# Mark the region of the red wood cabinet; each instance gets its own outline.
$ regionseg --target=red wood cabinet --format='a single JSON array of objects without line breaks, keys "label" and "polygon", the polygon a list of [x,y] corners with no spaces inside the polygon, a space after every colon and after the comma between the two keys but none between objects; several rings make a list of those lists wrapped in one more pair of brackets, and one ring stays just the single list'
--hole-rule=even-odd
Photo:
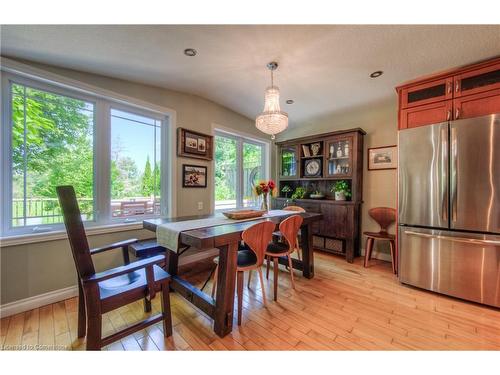
[{"label": "red wood cabinet", "polygon": [[489,61],[441,73],[405,84],[396,88],[399,96],[399,122],[398,126],[400,130],[457,119],[481,116],[500,112],[500,57]]},{"label": "red wood cabinet", "polygon": [[475,94],[496,89],[500,89],[500,63],[489,66],[455,75],[453,78],[454,82],[454,91],[453,96],[458,97]]},{"label": "red wood cabinet", "polygon": [[400,115],[400,129],[412,128],[425,125],[447,121],[451,119],[453,102],[452,100],[445,100],[447,101],[442,101],[425,105],[413,107],[401,110]]},{"label": "red wood cabinet", "polygon": [[460,97],[453,100],[454,115],[454,119],[460,119],[477,117],[494,113],[500,113],[500,89],[497,89],[470,95]]},{"label": "red wood cabinet", "polygon": [[418,106],[444,100],[451,99],[453,94],[453,77],[449,77],[438,80],[403,88],[401,94],[401,104],[402,108],[406,108]]}]

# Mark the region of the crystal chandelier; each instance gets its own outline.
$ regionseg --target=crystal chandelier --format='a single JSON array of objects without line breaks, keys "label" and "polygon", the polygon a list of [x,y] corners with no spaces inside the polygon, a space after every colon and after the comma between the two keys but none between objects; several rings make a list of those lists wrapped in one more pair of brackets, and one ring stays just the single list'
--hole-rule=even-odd
[{"label": "crystal chandelier", "polygon": [[273,71],[277,69],[278,65],[276,62],[271,62],[267,64],[267,68],[271,71],[271,86],[266,89],[265,94],[265,102],[263,111],[256,119],[256,128],[263,132],[271,135],[271,139],[275,139],[275,135],[285,130],[288,126],[288,114],[280,110],[279,97],[279,88],[273,85]]}]

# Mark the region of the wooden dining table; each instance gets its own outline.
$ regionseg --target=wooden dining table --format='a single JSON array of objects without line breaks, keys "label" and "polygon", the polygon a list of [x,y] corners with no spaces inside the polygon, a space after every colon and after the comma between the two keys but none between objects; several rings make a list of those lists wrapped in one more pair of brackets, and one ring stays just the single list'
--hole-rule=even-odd
[{"label": "wooden dining table", "polygon": [[[180,277],[178,273],[178,261],[179,253],[174,249],[166,249],[166,269],[172,277],[171,288],[214,320],[214,332],[222,338],[232,331],[237,257],[238,248],[243,231],[253,225],[264,220],[272,221],[278,226],[281,221],[291,214],[280,210],[271,210],[263,217],[248,221],[239,222],[235,221],[225,224],[182,231],[179,236],[179,245],[185,248],[190,247],[202,250],[207,250],[215,248],[219,249],[219,268],[215,299]],[[314,277],[314,260],[312,242],[312,223],[321,219],[322,215],[318,213],[303,212],[298,214],[304,218],[301,228],[301,238],[302,260],[292,259],[292,267],[303,272],[304,277],[309,279]],[[156,232],[158,225],[182,221],[209,218],[213,215],[173,218],[160,218],[143,220],[143,228]],[[283,258],[278,261],[284,265],[288,265],[287,260]]]}]

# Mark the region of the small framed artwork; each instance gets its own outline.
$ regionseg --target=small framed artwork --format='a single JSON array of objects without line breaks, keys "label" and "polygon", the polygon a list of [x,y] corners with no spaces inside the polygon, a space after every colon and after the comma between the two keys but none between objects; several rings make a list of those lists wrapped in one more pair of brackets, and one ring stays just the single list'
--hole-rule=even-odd
[{"label": "small framed artwork", "polygon": [[392,146],[387,146],[372,148],[368,148],[368,170],[378,170],[397,169],[397,145],[390,145]]},{"label": "small framed artwork", "polygon": [[177,143],[177,156],[209,160],[213,160],[213,136],[197,132],[182,128],[178,128]]},{"label": "small framed artwork", "polygon": [[182,171],[183,187],[202,188],[207,188],[207,167],[203,166],[191,165],[183,164]]}]

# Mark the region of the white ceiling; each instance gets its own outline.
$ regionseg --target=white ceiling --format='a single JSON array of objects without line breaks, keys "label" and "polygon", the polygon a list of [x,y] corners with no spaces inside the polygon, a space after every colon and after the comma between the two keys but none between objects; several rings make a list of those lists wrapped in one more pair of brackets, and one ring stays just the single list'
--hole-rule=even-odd
[{"label": "white ceiling", "polygon": [[[500,25],[486,26],[381,25],[281,26],[249,25],[245,26],[201,26],[151,25],[147,26],[43,25],[10,25],[1,27],[1,54],[98,74],[160,86],[205,97],[253,119],[262,110],[264,89],[269,83],[269,73],[265,67],[267,61],[276,60],[280,65],[274,80],[281,90],[282,109],[289,113],[291,125],[317,116],[395,96],[394,86],[419,76],[500,55]],[[199,51],[196,57],[186,57],[182,52],[189,46]],[[376,79],[369,78],[369,74],[376,70],[384,70],[384,75]],[[294,105],[285,104],[286,99],[296,100]]]}]

